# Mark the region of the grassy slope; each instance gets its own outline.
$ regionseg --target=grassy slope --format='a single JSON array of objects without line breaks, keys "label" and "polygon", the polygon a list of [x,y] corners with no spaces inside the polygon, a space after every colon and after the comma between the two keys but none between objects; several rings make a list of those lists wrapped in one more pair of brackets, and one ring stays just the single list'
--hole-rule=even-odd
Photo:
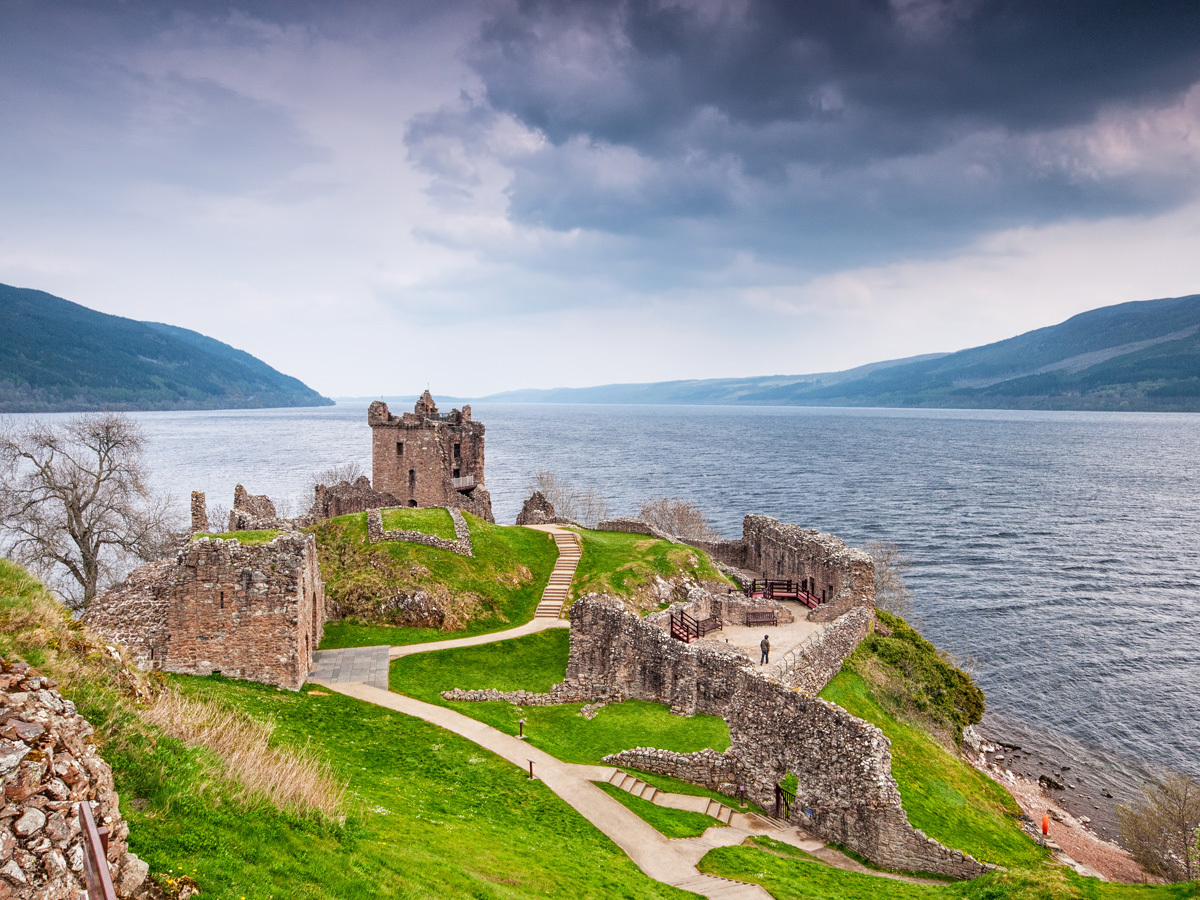
[{"label": "grassy slope", "polygon": [[634,596],[638,591],[651,583],[656,575],[669,579],[679,575],[689,575],[696,580],[727,581],[713,565],[707,554],[698,549],[652,538],[645,535],[620,532],[606,532],[578,529],[582,539],[582,556],[572,585],[571,600],[593,592],[602,592],[620,596]]},{"label": "grassy slope", "polygon": [[275,740],[313,746],[348,781],[353,799],[345,826],[284,814],[266,804],[236,800],[237,788],[220,778],[205,751],[190,749],[140,723],[131,700],[119,690],[127,677],[89,633],[17,566],[0,559],[0,656],[28,661],[60,681],[60,689],[96,727],[102,753],[110,763],[131,831],[130,846],[159,874],[195,878],[203,896],[224,900],[286,898],[532,898],[536,896],[681,898],[690,896],[647,879],[615,846],[539,782],[529,782],[519,770],[465,740],[414,719],[336,695],[298,694],[227,679],[171,678],[183,690],[276,721]]},{"label": "grassy slope", "polygon": [[914,884],[831,868],[796,849],[765,838],[755,838],[752,844],[713,850],[704,857],[698,868],[707,873],[760,884],[777,900],[953,900],[1138,900],[1186,900],[1197,896],[1196,883],[1165,886],[1129,886],[1084,879],[1061,867],[1024,870],[998,871],[972,881],[937,885]]},{"label": "grassy slope", "polygon": [[603,782],[594,782],[596,785],[668,838],[681,838],[698,837],[711,827],[725,827],[723,823],[708,815],[690,811],[661,807],[647,800],[637,797],[611,784]]},{"label": "grassy slope", "polygon": [[[526,528],[495,526],[467,513],[475,558],[407,542],[366,543],[366,514],[354,514],[324,521],[307,529],[317,536],[319,556],[328,596],[352,613],[372,615],[373,619],[356,618],[327,624],[322,649],[381,644],[401,645],[495,632],[530,620],[557,558],[557,549],[549,535]],[[451,631],[390,626],[378,620],[378,601],[401,591],[423,590],[459,614],[461,627]]]},{"label": "grassy slope", "polygon": [[958,759],[924,731],[899,721],[876,700],[864,679],[849,666],[833,679],[820,695],[879,727],[892,743],[892,770],[900,789],[904,806],[910,822],[947,846],[967,852],[983,861],[1010,867],[1026,868],[1040,865],[1047,856],[1021,829],[1016,818],[1021,812],[1012,797],[994,781]]},{"label": "grassy slope", "polygon": [[417,509],[409,508],[398,508],[383,510],[381,518],[384,530],[401,530],[416,531],[453,541],[456,536],[454,531],[453,522],[447,509],[434,507]]},{"label": "grassy slope", "polygon": [[578,714],[583,704],[519,708],[505,702],[451,703],[442,699],[439,691],[455,688],[544,691],[562,680],[566,670],[569,636],[566,629],[557,629],[483,646],[406,656],[391,663],[390,689],[425,701],[455,709],[510,734],[518,734],[518,719],[526,719],[525,732],[531,743],[562,760],[575,763],[598,763],[605,755],[640,745],[689,752],[709,747],[721,752],[729,746],[728,728],[723,719],[712,716],[680,717],[671,714],[666,706],[639,701],[629,701],[604,707],[590,722]]}]

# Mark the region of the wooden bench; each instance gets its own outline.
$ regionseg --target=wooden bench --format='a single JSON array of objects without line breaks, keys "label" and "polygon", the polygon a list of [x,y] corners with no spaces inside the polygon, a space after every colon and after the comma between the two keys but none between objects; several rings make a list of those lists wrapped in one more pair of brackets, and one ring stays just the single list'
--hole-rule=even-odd
[{"label": "wooden bench", "polygon": [[721,630],[723,626],[722,620],[717,616],[713,616],[699,621],[699,631],[701,636],[704,636],[711,632]]},{"label": "wooden bench", "polygon": [[777,610],[752,610],[746,612],[746,622],[747,626],[754,625],[767,625],[774,626],[778,624]]}]

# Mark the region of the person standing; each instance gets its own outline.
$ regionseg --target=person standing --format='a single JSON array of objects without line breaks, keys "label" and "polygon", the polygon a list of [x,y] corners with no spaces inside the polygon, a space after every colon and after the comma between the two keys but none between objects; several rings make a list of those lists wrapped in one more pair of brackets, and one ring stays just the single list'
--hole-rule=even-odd
[{"label": "person standing", "polygon": [[760,643],[761,656],[760,665],[768,664],[770,648],[769,635],[764,635],[764,637]]}]

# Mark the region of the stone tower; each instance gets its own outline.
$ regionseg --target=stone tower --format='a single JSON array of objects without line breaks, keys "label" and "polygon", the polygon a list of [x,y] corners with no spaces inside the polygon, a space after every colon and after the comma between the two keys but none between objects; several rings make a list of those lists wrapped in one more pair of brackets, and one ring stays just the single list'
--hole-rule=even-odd
[{"label": "stone tower", "polygon": [[368,409],[368,423],[372,430],[372,482],[375,490],[392,494],[410,507],[456,507],[494,522],[489,495],[484,484],[484,424],[472,421],[470,405],[441,415],[430,393],[427,389],[417,402],[413,412],[393,417],[384,401],[373,402]]}]

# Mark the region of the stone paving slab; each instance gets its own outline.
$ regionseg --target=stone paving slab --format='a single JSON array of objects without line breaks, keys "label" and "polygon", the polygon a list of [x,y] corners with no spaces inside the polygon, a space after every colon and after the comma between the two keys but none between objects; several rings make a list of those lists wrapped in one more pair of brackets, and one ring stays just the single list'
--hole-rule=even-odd
[{"label": "stone paving slab", "polygon": [[366,684],[381,690],[387,690],[390,646],[386,645],[318,651],[314,653],[314,667],[307,680],[328,684],[357,683]]}]

